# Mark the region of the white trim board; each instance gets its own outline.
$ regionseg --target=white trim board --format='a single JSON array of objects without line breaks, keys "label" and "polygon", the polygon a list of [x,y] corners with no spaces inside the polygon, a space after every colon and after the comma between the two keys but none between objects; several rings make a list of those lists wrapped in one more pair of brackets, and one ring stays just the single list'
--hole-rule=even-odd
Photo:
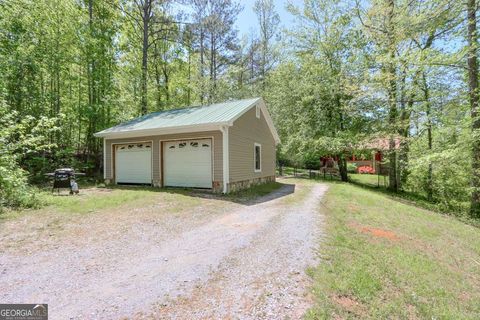
[{"label": "white trim board", "polygon": [[222,128],[221,126],[222,136],[222,151],[223,173],[223,192],[224,194],[228,193],[228,184],[230,179],[229,176],[229,126],[223,126]]}]

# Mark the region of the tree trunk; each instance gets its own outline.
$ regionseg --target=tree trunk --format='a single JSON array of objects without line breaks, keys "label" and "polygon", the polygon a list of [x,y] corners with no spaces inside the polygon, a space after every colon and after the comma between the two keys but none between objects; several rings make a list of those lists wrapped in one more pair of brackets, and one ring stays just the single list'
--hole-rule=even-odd
[{"label": "tree trunk", "polygon": [[[431,109],[431,105],[429,97],[429,90],[425,72],[424,71],[422,75],[423,83],[423,87],[422,89],[424,93],[424,97],[426,106],[427,128],[427,137],[428,147],[429,153],[431,153],[432,147],[432,122]],[[427,179],[426,188],[427,198],[429,201],[433,201],[433,186],[432,188],[433,178],[432,176],[433,172],[433,166],[430,160],[428,164]]]},{"label": "tree trunk", "polygon": [[148,112],[147,81],[148,69],[147,71],[148,63],[148,52],[149,42],[148,35],[149,29],[150,9],[150,1],[145,1],[142,14],[143,30],[142,56],[142,63],[141,86],[141,111],[142,116]]},{"label": "tree trunk", "polygon": [[160,73],[157,62],[156,64],[155,62],[155,71],[156,91],[156,107],[157,111],[161,110],[163,109],[162,104],[162,98]]},{"label": "tree trunk", "polygon": [[203,106],[205,99],[205,83],[204,85],[205,77],[205,73],[204,68],[205,60],[204,56],[205,52],[204,45],[204,32],[203,25],[200,30],[200,82],[201,80],[200,87],[201,87],[200,94],[200,101]]},{"label": "tree trunk", "polygon": [[89,106],[88,111],[88,120],[89,122],[87,134],[85,138],[86,139],[87,153],[87,161],[91,159],[91,155],[95,153],[95,141],[93,135],[96,131],[96,125],[97,117],[96,110],[97,112],[96,103],[96,81],[95,62],[93,50],[94,50],[93,45],[94,28],[93,23],[93,0],[89,0],[88,4],[89,18],[89,37],[90,37],[87,49],[88,63],[88,102]]},{"label": "tree trunk", "polygon": [[400,182],[399,185],[400,187],[404,186],[407,181],[409,173],[409,155],[408,157],[409,149],[409,142],[408,140],[410,132],[410,122],[411,112],[413,104],[413,96],[412,99],[409,101],[406,109],[402,111],[401,117],[402,125],[401,129],[399,131],[401,138],[399,149],[399,153],[398,157],[399,161],[399,178]]},{"label": "tree trunk", "polygon": [[340,154],[339,156],[338,167],[339,165],[339,170],[341,181],[345,182],[349,182],[348,181],[347,162],[344,154]]},{"label": "tree trunk", "polygon": [[468,69],[469,95],[472,123],[472,172],[471,185],[472,189],[470,214],[474,218],[480,218],[480,137],[479,135],[480,131],[479,104],[477,51],[478,39],[476,21],[476,0],[468,0],[467,4],[468,24],[468,56],[467,61]]},{"label": "tree trunk", "polygon": [[190,106],[191,104],[191,53],[192,55],[191,43],[189,43],[188,46],[187,51],[188,49],[188,77],[187,96],[187,105]]},{"label": "tree trunk", "polygon": [[395,10],[394,0],[388,0],[388,5],[389,9],[388,16],[388,27],[387,31],[388,41],[388,48],[390,61],[387,62],[386,72],[388,87],[389,111],[389,127],[390,131],[389,148],[389,189],[394,192],[398,192],[397,173],[397,156],[396,145],[397,123],[397,99],[396,95],[397,90],[396,77],[395,55],[396,48],[395,41],[394,16],[394,8]]},{"label": "tree trunk", "polygon": [[168,67],[166,62],[162,65],[162,69],[164,78],[164,82],[165,96],[167,108],[170,101],[170,97],[169,86],[170,85],[169,80],[169,74],[167,69]]},{"label": "tree trunk", "polygon": [[159,59],[160,55],[157,44],[155,42],[154,47],[154,75],[156,87],[156,110],[158,111],[163,109],[162,102],[162,90],[161,77],[161,73],[159,67]]}]

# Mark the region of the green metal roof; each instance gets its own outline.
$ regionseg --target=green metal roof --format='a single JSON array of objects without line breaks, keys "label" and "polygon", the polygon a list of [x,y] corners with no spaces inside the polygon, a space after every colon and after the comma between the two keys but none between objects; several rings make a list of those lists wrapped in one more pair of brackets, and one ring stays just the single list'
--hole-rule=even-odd
[{"label": "green metal roof", "polygon": [[228,123],[244,112],[250,108],[254,104],[262,98],[253,98],[213,104],[209,105],[183,108],[151,113],[120,124],[116,126],[106,129],[95,134],[95,136],[104,136],[109,134],[122,133],[140,130],[175,128],[179,127],[190,126]]}]

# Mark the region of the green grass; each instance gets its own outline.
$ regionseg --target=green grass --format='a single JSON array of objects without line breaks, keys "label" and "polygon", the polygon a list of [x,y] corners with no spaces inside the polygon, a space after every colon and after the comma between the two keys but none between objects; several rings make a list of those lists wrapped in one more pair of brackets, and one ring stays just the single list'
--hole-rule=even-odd
[{"label": "green grass", "polygon": [[38,189],[35,197],[39,204],[36,209],[13,209],[7,210],[0,215],[0,221],[5,220],[13,219],[26,214],[36,213],[37,214],[52,212],[59,215],[72,214],[90,214],[103,210],[119,208],[130,208],[154,204],[160,201],[164,203],[169,203],[169,212],[173,213],[201,204],[202,199],[206,194],[208,198],[217,198],[220,200],[224,200],[242,203],[253,200],[258,197],[266,195],[282,186],[281,183],[273,182],[255,186],[251,188],[230,194],[226,195],[218,194],[212,194],[206,191],[178,188],[159,188],[135,186],[117,186],[94,188],[82,188],[79,195],[69,195],[67,191],[63,190],[61,194],[52,193],[50,188],[46,189]]},{"label": "green grass", "polygon": [[468,214],[469,202],[459,202],[457,206],[453,207],[446,207],[444,204],[435,202],[429,201],[424,195],[408,191],[401,191],[394,193],[387,189],[388,183],[388,177],[380,177],[379,180],[377,175],[363,174],[349,174],[349,181],[356,185],[363,187],[376,192],[382,193],[392,198],[413,204],[422,208],[450,215],[455,216],[462,221],[478,227],[480,227],[480,220],[471,219]]},{"label": "green grass", "polygon": [[388,177],[379,176],[375,174],[355,174],[349,173],[348,175],[350,180],[353,182],[365,185],[365,186],[376,187],[385,188],[388,184]]},{"label": "green grass", "polygon": [[20,209],[14,210],[9,210],[0,215],[0,220],[11,219],[26,214],[34,212],[56,212],[60,214],[82,214],[93,213],[97,211],[109,208],[115,208],[126,204],[133,205],[137,205],[140,203],[148,203],[152,202],[156,194],[155,189],[151,188],[126,189],[116,188],[111,189],[107,188],[89,188],[87,189],[81,189],[79,195],[68,195],[68,191],[63,191],[60,195],[43,190],[38,190],[36,197],[38,200],[40,209],[31,210],[31,209],[24,210]]},{"label": "green grass", "polygon": [[82,213],[91,213],[100,210],[117,207],[126,204],[126,203],[135,205],[141,202],[147,202],[155,197],[155,191],[143,188],[143,189],[134,190],[122,189],[98,189],[98,193],[90,194],[87,196],[64,196],[46,195],[47,203],[56,209],[61,212]]},{"label": "green grass", "polygon": [[317,268],[308,270],[314,281],[313,292],[316,305],[306,315],[307,319],[341,318],[394,319],[480,319],[480,229],[462,222],[457,219],[422,209],[370,189],[346,183],[332,183],[321,209],[326,217],[326,238],[320,246],[321,261]]}]

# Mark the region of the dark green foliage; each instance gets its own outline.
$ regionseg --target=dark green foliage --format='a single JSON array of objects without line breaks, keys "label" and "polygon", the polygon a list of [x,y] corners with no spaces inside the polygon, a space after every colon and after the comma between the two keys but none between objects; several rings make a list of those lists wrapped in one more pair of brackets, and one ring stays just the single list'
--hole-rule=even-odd
[{"label": "dark green foliage", "polygon": [[[476,182],[478,132],[478,94],[471,88],[478,77],[476,63],[478,41],[475,30],[474,10],[469,10],[472,23],[468,24],[464,11],[475,7],[475,0],[464,3],[445,0],[423,2],[388,0],[362,2],[314,0],[286,5],[296,22],[283,32],[273,0],[255,0],[254,11],[259,28],[257,34],[239,39],[235,25],[243,3],[233,0],[185,1],[188,11],[178,16],[171,15],[172,4],[167,1],[145,1],[152,6],[147,12],[132,0],[19,0],[0,2],[0,94],[2,98],[2,114],[10,115],[9,126],[19,128],[27,121],[29,129],[41,125],[35,133],[42,142],[27,152],[14,146],[21,144],[22,135],[2,132],[3,145],[10,149],[2,158],[2,183],[9,187],[2,191],[4,199],[23,193],[26,182],[45,183],[44,174],[62,166],[73,167],[96,179],[101,177],[103,142],[93,136],[95,132],[147,112],[230,99],[257,96],[264,97],[282,141],[277,150],[277,165],[318,169],[321,156],[338,158],[342,181],[355,169],[344,161],[351,155],[371,157],[371,149],[362,147],[361,142],[377,138],[401,137],[400,149],[385,150],[384,160],[392,164],[390,183],[393,189],[416,194],[447,210],[465,213],[478,196]],[[42,129],[45,121],[53,121],[57,130]],[[465,81],[465,70],[469,72],[470,88]],[[51,148],[37,147],[43,144]],[[465,38],[468,46],[463,48]]]},{"label": "dark green foliage", "polygon": [[348,173],[355,173],[357,172],[357,168],[356,164],[352,163],[348,163],[347,165],[347,169]]},{"label": "dark green foliage", "polygon": [[17,121],[19,114],[15,111],[8,112],[7,106],[0,95],[0,205],[0,211],[5,207],[25,206],[29,207],[39,205],[35,198],[35,191],[28,185],[27,172],[20,165],[24,155],[34,154],[43,151],[48,151],[56,146],[48,142],[48,136],[56,133],[58,129],[56,125],[57,119],[42,117],[38,119],[31,117],[24,117],[21,121]]}]

